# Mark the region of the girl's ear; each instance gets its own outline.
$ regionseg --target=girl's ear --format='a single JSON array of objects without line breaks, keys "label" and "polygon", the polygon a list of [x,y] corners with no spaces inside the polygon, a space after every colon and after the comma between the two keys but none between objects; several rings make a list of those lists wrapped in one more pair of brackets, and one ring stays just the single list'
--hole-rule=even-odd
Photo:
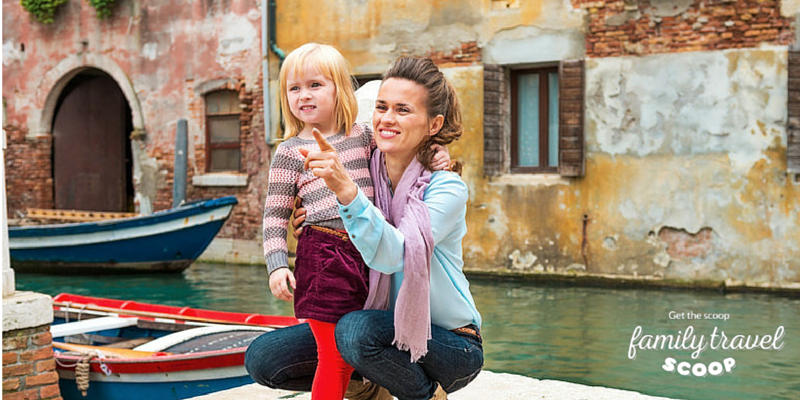
[{"label": "girl's ear", "polygon": [[430,122],[429,126],[430,128],[429,135],[431,136],[435,135],[440,131],[443,126],[444,118],[441,114],[440,114],[433,118]]}]

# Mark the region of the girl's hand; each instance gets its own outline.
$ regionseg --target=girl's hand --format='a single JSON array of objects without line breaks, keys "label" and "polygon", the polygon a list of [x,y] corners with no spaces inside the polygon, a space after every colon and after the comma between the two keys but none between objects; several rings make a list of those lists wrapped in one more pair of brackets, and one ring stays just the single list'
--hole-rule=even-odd
[{"label": "girl's hand", "polygon": [[450,170],[451,161],[447,147],[438,144],[434,144],[430,147],[437,152],[433,157],[431,163],[431,167],[433,171],[442,170]]},{"label": "girl's hand", "polygon": [[335,149],[331,146],[318,130],[315,128],[312,133],[319,146],[320,151],[311,151],[301,148],[299,150],[302,155],[306,157],[304,167],[311,170],[314,175],[324,179],[328,188],[336,194],[337,198],[341,204],[350,204],[355,198],[358,192],[357,187],[342,164]]},{"label": "girl's hand", "polygon": [[270,274],[269,284],[272,294],[278,299],[286,301],[292,301],[293,297],[293,293],[289,289],[290,285],[292,290],[296,289],[296,283],[295,278],[292,272],[289,268],[279,268]]}]

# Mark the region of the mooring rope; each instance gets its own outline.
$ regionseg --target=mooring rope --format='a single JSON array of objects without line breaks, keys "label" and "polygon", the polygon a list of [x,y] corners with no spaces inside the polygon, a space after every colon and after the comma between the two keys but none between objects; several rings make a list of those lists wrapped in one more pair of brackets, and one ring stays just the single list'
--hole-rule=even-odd
[{"label": "mooring rope", "polygon": [[90,375],[89,377],[90,369],[90,362],[93,358],[97,358],[99,356],[97,352],[87,353],[77,364],[75,370],[75,379],[77,388],[81,393],[83,397],[87,397],[87,391],[89,387]]}]

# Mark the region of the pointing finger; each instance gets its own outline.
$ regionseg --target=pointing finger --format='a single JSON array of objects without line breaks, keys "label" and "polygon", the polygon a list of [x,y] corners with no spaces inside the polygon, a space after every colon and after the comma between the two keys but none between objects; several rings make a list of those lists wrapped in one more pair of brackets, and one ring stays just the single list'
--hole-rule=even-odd
[{"label": "pointing finger", "polygon": [[325,151],[334,150],[334,149],[327,141],[318,129],[314,128],[313,127],[312,133],[320,148],[320,151]]}]

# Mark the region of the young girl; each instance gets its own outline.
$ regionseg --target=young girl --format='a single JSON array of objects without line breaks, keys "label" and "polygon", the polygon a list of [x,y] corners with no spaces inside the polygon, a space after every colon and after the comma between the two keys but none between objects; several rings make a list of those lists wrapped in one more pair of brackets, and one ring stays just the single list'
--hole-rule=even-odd
[{"label": "young girl", "polygon": [[[325,181],[304,168],[305,157],[301,152],[321,150],[311,132],[317,129],[333,147],[353,180],[371,201],[374,194],[369,171],[370,154],[375,147],[371,129],[365,125],[355,124],[357,105],[347,63],[341,54],[332,46],[308,43],[291,52],[284,61],[279,74],[281,103],[286,127],[285,140],[277,147],[269,172],[269,182],[264,214],[264,251],[272,293],[280,299],[288,301],[294,299],[295,317],[308,320],[317,343],[318,363],[312,387],[313,400],[342,400],[353,370],[341,357],[336,347],[334,336],[335,323],[345,314],[363,308],[368,292],[368,270],[358,251],[349,239],[339,215],[336,197],[326,186]],[[288,223],[297,196],[306,210],[305,226],[298,240],[295,267],[297,279],[288,268],[286,235]],[[437,153],[439,169],[445,169],[450,162],[445,148]]]}]

